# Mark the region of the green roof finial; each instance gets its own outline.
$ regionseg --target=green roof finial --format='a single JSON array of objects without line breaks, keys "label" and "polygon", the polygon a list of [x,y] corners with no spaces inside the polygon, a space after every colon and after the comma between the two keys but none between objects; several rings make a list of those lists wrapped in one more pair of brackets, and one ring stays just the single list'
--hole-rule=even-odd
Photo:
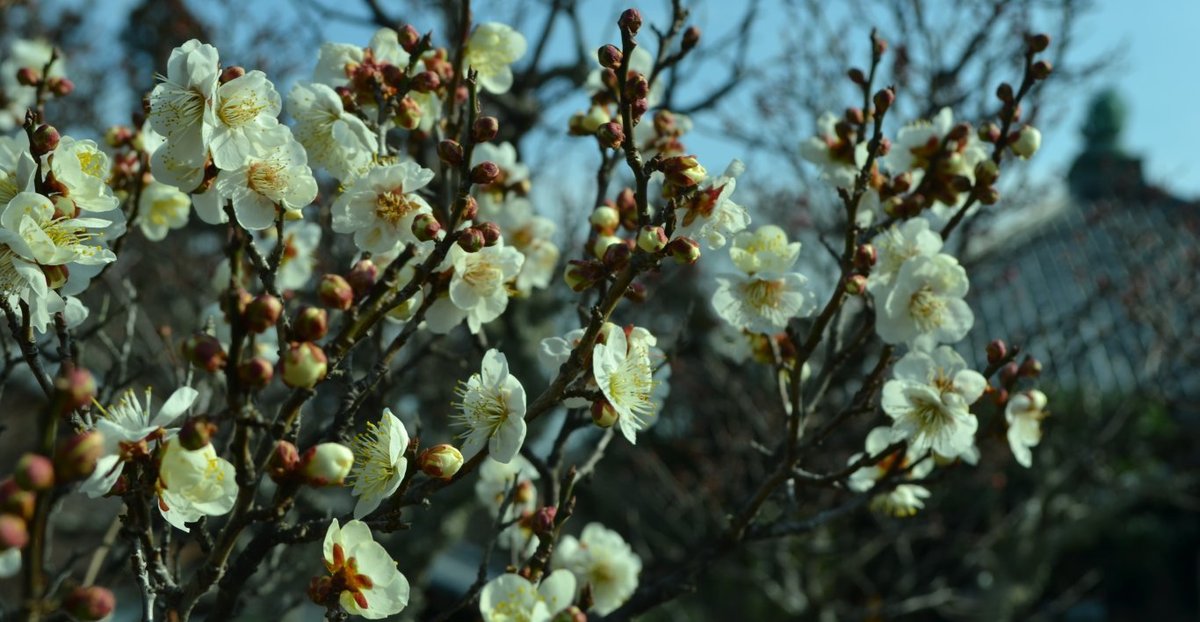
[{"label": "green roof finial", "polygon": [[1085,151],[1105,153],[1119,153],[1121,149],[1121,137],[1127,118],[1127,107],[1124,100],[1115,89],[1109,88],[1094,96],[1090,105],[1087,118],[1082,128],[1082,132],[1086,140]]}]

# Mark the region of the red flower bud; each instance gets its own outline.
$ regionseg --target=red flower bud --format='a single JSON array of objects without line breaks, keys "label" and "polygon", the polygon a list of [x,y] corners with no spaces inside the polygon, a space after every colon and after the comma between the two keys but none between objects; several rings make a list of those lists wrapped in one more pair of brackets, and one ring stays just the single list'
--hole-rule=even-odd
[{"label": "red flower bud", "polygon": [[208,417],[202,416],[188,418],[181,427],[179,433],[179,440],[182,447],[190,451],[198,450],[210,445],[212,437],[217,433],[217,427]]},{"label": "red flower bud", "polygon": [[72,590],[63,603],[63,609],[74,618],[83,622],[93,622],[105,619],[111,615],[115,608],[116,603],[114,594],[108,589],[97,586],[80,586]]},{"label": "red flower bud", "polygon": [[481,116],[475,120],[472,126],[472,139],[477,143],[484,143],[492,140],[497,136],[499,129],[499,124],[497,118],[492,116]]},{"label": "red flower bud", "polygon": [[624,11],[619,18],[618,25],[623,34],[628,34],[628,36],[635,36],[641,28],[643,21],[641,14],[637,9],[631,8]]},{"label": "red flower bud", "polygon": [[34,131],[30,148],[31,153],[36,157],[52,152],[59,144],[61,137],[58,131],[52,126],[46,124],[42,124]]},{"label": "red flower bud", "polygon": [[469,228],[460,232],[457,241],[458,246],[463,250],[469,253],[477,252],[485,246],[485,241],[483,232],[475,228]]},{"label": "red flower bud", "polygon": [[318,297],[324,306],[345,311],[353,305],[354,293],[352,288],[345,278],[336,274],[327,274],[322,277],[318,287]]},{"label": "red flower bud", "polygon": [[0,550],[19,549],[23,548],[28,542],[29,535],[25,520],[13,514],[0,514]]},{"label": "red flower bud", "polygon": [[378,275],[378,269],[374,262],[369,259],[362,259],[356,263],[347,275],[346,279],[356,296],[364,296],[375,285]]},{"label": "red flower bud", "polygon": [[623,52],[613,44],[607,44],[598,49],[597,56],[598,60],[601,67],[616,70],[620,65],[623,58]]},{"label": "red flower bud", "polygon": [[495,181],[500,176],[500,169],[494,162],[488,161],[484,161],[471,169],[469,178],[472,183],[479,185],[486,185]]},{"label": "red flower bud", "polygon": [[993,365],[998,363],[1006,357],[1008,349],[1005,342],[1000,339],[996,339],[987,344],[986,351],[987,359],[988,363]]},{"label": "red flower bud", "polygon": [[300,455],[295,445],[285,440],[280,440],[276,444],[267,466],[267,473],[275,483],[284,483],[294,478],[300,463]]},{"label": "red flower bud", "polygon": [[598,140],[601,146],[614,149],[621,147],[625,137],[621,123],[614,121],[602,125],[597,129],[596,134]]},{"label": "red flower bud", "polygon": [[55,482],[55,475],[52,461],[44,456],[32,453],[26,453],[18,461],[13,474],[13,480],[23,489],[29,491],[41,491],[51,489]]},{"label": "red flower bud", "polygon": [[293,331],[292,336],[301,341],[316,341],[321,339],[328,333],[328,315],[325,310],[315,307],[306,306],[299,310],[292,325]]},{"label": "red flower bud", "polygon": [[260,389],[265,387],[270,383],[273,378],[274,372],[274,366],[268,361],[261,357],[253,357],[241,363],[238,367],[237,371],[239,380],[248,387],[254,389]]},{"label": "red flower bud", "polygon": [[245,317],[246,327],[250,332],[258,334],[263,332],[277,323],[283,312],[283,304],[279,299],[269,294],[262,294],[253,299],[246,309]]},{"label": "red flower bud", "polygon": [[438,143],[437,148],[437,153],[440,160],[449,166],[456,167],[462,163],[464,156],[464,152],[462,146],[456,141],[447,139]]},{"label": "red flower bud", "polygon": [[499,242],[502,236],[501,228],[495,222],[485,222],[473,227],[482,234],[484,239],[484,245],[489,247],[493,246]]},{"label": "red flower bud", "polygon": [[41,81],[41,75],[36,69],[28,67],[23,67],[17,71],[16,76],[18,83],[23,86],[32,87],[36,87]]},{"label": "red flower bud", "polygon": [[227,356],[220,343],[214,336],[203,333],[196,333],[182,343],[182,355],[192,364],[211,373],[223,369],[226,364]]},{"label": "red flower bud", "polygon": [[224,68],[219,77],[219,82],[223,84],[244,76],[247,72],[243,67],[235,65]]},{"label": "red flower bud", "polygon": [[667,246],[667,252],[674,258],[677,263],[685,265],[693,264],[701,257],[701,251],[697,242],[689,238],[685,238],[681,237],[671,241]]},{"label": "red flower bud", "polygon": [[439,88],[441,83],[440,78],[437,74],[431,71],[425,71],[419,73],[412,78],[411,83],[411,89],[419,93],[428,93],[434,91]]}]

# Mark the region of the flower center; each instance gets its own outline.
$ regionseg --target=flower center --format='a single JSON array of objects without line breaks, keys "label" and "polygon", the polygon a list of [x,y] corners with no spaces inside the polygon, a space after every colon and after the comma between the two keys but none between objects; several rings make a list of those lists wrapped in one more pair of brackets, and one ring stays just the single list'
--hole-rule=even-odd
[{"label": "flower center", "polygon": [[367,609],[369,605],[364,591],[374,587],[372,579],[366,575],[358,573],[356,557],[346,557],[345,550],[341,544],[334,544],[332,554],[334,560],[326,562],[326,566],[331,575],[331,593],[338,594],[350,591],[356,604],[363,609]]},{"label": "flower center", "polygon": [[393,226],[397,226],[404,218],[417,211],[421,205],[406,195],[401,187],[394,190],[378,194],[375,203],[375,216]]},{"label": "flower center", "polygon": [[743,291],[746,301],[755,309],[769,308],[774,309],[780,307],[785,282],[781,279],[755,279],[744,286]]},{"label": "flower center", "polygon": [[385,490],[397,471],[388,448],[390,438],[376,424],[368,422],[367,431],[357,436],[351,444],[355,458],[355,465],[350,477],[354,481],[355,487],[374,491]]},{"label": "flower center", "polygon": [[233,129],[247,124],[256,119],[266,107],[265,102],[254,96],[228,98],[223,100],[217,110],[217,115],[223,124]]},{"label": "flower center", "polygon": [[910,297],[909,312],[921,332],[930,332],[942,325],[942,320],[946,305],[944,300],[935,294],[928,285],[918,290]]},{"label": "flower center", "polygon": [[489,291],[494,289],[501,284],[503,278],[503,274],[499,267],[486,260],[481,258],[468,267],[463,276],[463,280],[465,281],[475,289],[483,289]]},{"label": "flower center", "polygon": [[471,379],[480,384],[477,390],[471,391],[468,384],[461,384],[456,391],[463,399],[461,406],[462,413],[459,417],[459,425],[466,425],[468,429],[462,436],[467,436],[473,431],[479,429],[485,429],[492,433],[507,420],[509,413],[504,394],[501,390],[482,386],[482,379],[477,374]]},{"label": "flower center", "polygon": [[277,162],[265,161],[251,163],[247,170],[247,186],[253,191],[259,194],[275,200],[282,196],[287,187],[288,178],[284,171],[284,164]]}]

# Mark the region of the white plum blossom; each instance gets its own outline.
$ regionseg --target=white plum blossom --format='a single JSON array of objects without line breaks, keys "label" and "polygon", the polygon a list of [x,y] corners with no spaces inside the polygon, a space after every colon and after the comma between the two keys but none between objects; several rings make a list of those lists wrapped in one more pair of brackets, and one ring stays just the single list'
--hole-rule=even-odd
[{"label": "white plum blossom", "polygon": [[737,268],[748,274],[761,272],[780,273],[789,271],[795,263],[801,250],[801,243],[789,241],[786,234],[780,227],[773,225],[763,225],[753,232],[744,231],[737,234],[730,249],[730,257]]},{"label": "white plum blossom", "polygon": [[340,590],[336,599],[346,612],[368,619],[383,619],[398,613],[407,606],[410,596],[410,584],[384,547],[374,540],[369,527],[361,521],[353,520],[340,527],[338,519],[332,519],[323,542],[323,556],[325,568],[332,576],[323,578],[325,586]]},{"label": "white plum blossom", "polygon": [[[312,81],[334,87],[347,85],[350,81],[346,71],[347,65],[359,65],[367,58],[364,48],[351,44],[327,42],[322,44],[318,52],[318,58]],[[375,62],[387,63],[405,68],[410,60],[410,56],[399,43],[397,31],[390,28],[380,28],[373,36],[368,46]]]},{"label": "white plum blossom", "polygon": [[[276,279],[277,286],[282,290],[295,290],[303,288],[311,279],[316,262],[315,254],[320,244],[322,228],[319,224],[307,221],[293,221],[285,224],[283,231],[283,239],[284,249],[282,254]],[[264,231],[267,236],[262,242],[263,253],[272,253],[276,241],[273,228]]]},{"label": "white plum blossom", "polygon": [[907,439],[911,453],[918,454],[931,450],[943,457],[952,459],[967,453],[973,448],[978,421],[970,411],[970,406],[982,396],[988,383],[981,374],[969,368],[963,358],[948,346],[941,346],[930,353],[911,351],[898,361],[893,370],[893,379],[886,382],[883,388],[881,406],[885,413],[893,419],[894,439]]},{"label": "white plum blossom", "polygon": [[965,270],[953,256],[944,253],[931,256],[918,255],[904,262],[895,277],[891,287],[881,299],[876,300],[876,331],[884,342],[891,344],[908,344],[915,349],[928,350],[939,344],[956,343],[964,337],[974,323],[974,315],[969,306],[963,299],[967,294],[969,283]]},{"label": "white plum blossom", "polygon": [[145,390],[144,401],[140,400],[134,390],[125,390],[116,403],[101,411],[102,417],[95,422],[95,430],[101,434],[104,441],[103,453],[97,462],[96,470],[80,485],[80,490],[92,498],[98,498],[108,493],[123,472],[124,463],[128,457],[126,447],[140,442],[161,430],[163,439],[172,437],[178,430],[167,426],[184,414],[192,405],[198,395],[197,391],[189,387],[179,387],[156,412],[152,408],[151,389]]},{"label": "white plum blossom", "polygon": [[784,274],[758,273],[751,275],[727,275],[716,278],[718,285],[712,300],[714,308],[719,316],[735,328],[757,333],[774,333],[784,329],[791,318],[806,317],[814,312],[817,305],[814,293],[809,286],[807,277],[799,273],[789,272]]},{"label": "white plum blossom", "polygon": [[228,170],[240,167],[256,154],[256,145],[266,133],[278,126],[277,116],[281,110],[281,98],[264,73],[258,70],[253,70],[220,85],[217,90],[214,108],[216,122],[211,135],[209,145],[214,163],[219,169]]},{"label": "white plum blossom", "polygon": [[185,191],[191,191],[200,183],[209,143],[218,121],[214,107],[220,72],[218,53],[214,46],[191,39],[173,50],[168,61],[168,72],[150,94],[148,122],[153,130],[165,138],[166,142],[154,152],[151,167],[158,181],[176,186]]},{"label": "white plum blossom", "polygon": [[465,48],[465,64],[478,72],[479,87],[494,94],[504,94],[511,88],[513,81],[512,64],[524,56],[527,46],[524,36],[505,24],[493,22],[480,24],[471,34]]},{"label": "white plum blossom", "polygon": [[822,176],[838,188],[851,188],[868,155],[867,142],[857,143],[837,135],[836,128],[839,118],[831,112],[825,112],[817,119],[817,134],[800,143],[800,153],[803,158],[819,166],[822,172]]},{"label": "white plum blossom", "polygon": [[733,160],[721,176],[714,179],[710,178],[701,183],[690,200],[676,210],[677,227],[675,237],[688,237],[705,243],[709,249],[718,249],[725,245],[727,238],[745,229],[750,225],[750,217],[745,208],[733,202],[730,198],[736,187],[736,179],[744,170],[744,165],[741,161]]},{"label": "white plum blossom", "polygon": [[356,180],[335,202],[333,208],[333,231],[353,235],[356,246],[365,252],[382,253],[394,250],[398,245],[419,243],[412,232],[412,222],[417,215],[432,213],[432,207],[416,193],[433,179],[434,172],[411,161],[406,161],[394,165],[375,168]]},{"label": "white plum blossom", "polygon": [[[479,468],[479,478],[475,486],[475,494],[492,518],[504,523],[512,523],[498,535],[497,542],[500,546],[527,557],[533,553],[538,542],[532,531],[530,519],[539,506],[537,489],[534,483],[540,477],[535,467],[524,457],[518,454],[509,463],[501,463],[488,456]],[[512,495],[502,517],[500,511],[510,493]]]},{"label": "white plum blossom", "polygon": [[141,192],[139,199],[138,224],[145,238],[152,241],[162,241],[170,230],[186,226],[191,208],[191,200],[188,195],[174,186],[152,181]]},{"label": "white plum blossom", "polygon": [[336,178],[346,184],[360,171],[368,168],[378,148],[377,138],[360,118],[345,111],[342,100],[331,87],[318,83],[297,83],[288,94],[288,111],[296,121],[294,130],[296,138],[306,149],[311,165],[325,168]]},{"label": "white plum blossom", "polygon": [[1007,439],[1012,452],[1018,463],[1027,468],[1032,467],[1032,457],[1031,448],[1039,443],[1042,435],[1041,422],[1047,415],[1045,408],[1048,399],[1043,392],[1035,389],[1019,393],[1011,397],[1005,409],[1005,418],[1008,426]]},{"label": "white plum blossom", "polygon": [[[215,189],[221,199],[231,201],[235,215],[240,225],[249,230],[260,230],[272,226],[280,212],[298,212],[316,198],[318,189],[303,148],[293,137],[286,126],[279,125],[263,134],[257,142],[259,149],[238,168],[221,171],[216,180]],[[224,212],[216,210],[197,202],[197,212],[206,223],[217,224],[226,220]]]},{"label": "white plum blossom", "polygon": [[478,334],[483,325],[499,317],[507,308],[509,296],[506,284],[520,273],[525,257],[515,248],[505,246],[502,240],[495,245],[470,253],[455,245],[449,251],[447,261],[454,269],[449,286],[449,295],[433,303],[426,318],[428,328],[434,333],[446,333],[465,318],[472,334]]},{"label": "white plum blossom", "polygon": [[212,443],[195,450],[189,450],[181,446],[176,438],[164,443],[159,463],[158,492],[158,506],[161,516],[171,525],[185,532],[189,531],[187,524],[198,520],[204,516],[219,516],[227,513],[232,509],[238,492],[235,467],[228,461],[218,456]]},{"label": "white plum blossom", "polygon": [[872,239],[872,245],[876,248],[877,260],[868,277],[868,290],[878,298],[883,299],[887,290],[893,283],[904,264],[913,257],[933,257],[939,253],[944,242],[939,234],[931,230],[929,221],[922,218],[913,218],[884,230]]},{"label": "white plum blossom", "polygon": [[65,135],[49,157],[50,165],[49,170],[54,174],[54,179],[66,188],[66,194],[79,209],[90,212],[105,212],[118,208],[119,202],[106,182],[110,171],[109,157],[91,140],[77,140]]},{"label": "white plum blossom", "polygon": [[[849,488],[857,492],[871,491],[877,481],[895,473],[907,479],[922,479],[932,471],[934,464],[932,459],[924,459],[910,447],[906,449],[898,449],[875,464],[861,467],[853,473],[847,483]],[[902,483],[890,490],[877,495],[871,501],[872,508],[880,512],[899,517],[911,516],[924,506],[923,499],[928,498],[930,492],[919,484]],[[853,464],[865,457],[876,457],[893,443],[893,430],[888,427],[877,427],[868,432],[865,445],[866,452],[856,454],[850,457],[847,464]]]},{"label": "white plum blossom", "polygon": [[520,271],[516,276],[515,287],[520,294],[526,296],[535,288],[544,288],[550,285],[561,252],[552,240],[557,227],[552,220],[536,214],[530,201],[522,197],[513,197],[498,206],[485,211],[484,205],[491,201],[480,201],[480,217],[495,222],[500,228],[506,243],[520,252],[525,257]]},{"label": "white plum blossom", "polygon": [[459,436],[465,439],[462,451],[463,455],[469,458],[479,453],[486,445],[489,449],[489,455],[498,462],[507,463],[518,454],[526,435],[526,424],[524,419],[526,407],[526,393],[518,379],[510,375],[506,355],[492,348],[486,352],[481,363],[481,371],[474,374],[456,390],[461,400],[459,404],[460,413],[455,416],[455,425],[467,428]]},{"label": "white plum blossom", "polygon": [[359,520],[374,511],[382,501],[396,492],[406,474],[408,462],[405,456],[410,440],[405,426],[389,409],[385,408],[378,423],[368,422],[366,431],[358,435],[352,444],[354,463],[349,477],[353,484],[352,495],[360,497],[354,509],[354,517]]},{"label": "white plum blossom", "polygon": [[576,580],[572,572],[562,569],[549,573],[536,588],[528,579],[513,573],[504,573],[485,584],[480,594],[480,612],[484,622],[548,622],[556,615],[571,605],[576,591]]},{"label": "white plum blossom", "polygon": [[0,136],[0,211],[4,208],[12,198],[21,192],[34,190],[34,179],[36,175],[37,164],[29,152],[26,134],[22,132],[13,137]]},{"label": "white plum blossom", "polygon": [[648,345],[644,340],[630,341],[622,328],[610,324],[605,332],[605,340],[594,347],[592,355],[592,368],[596,383],[607,401],[618,414],[617,423],[623,436],[631,443],[636,443],[636,433],[648,427],[657,410],[654,398],[655,379]]},{"label": "white plum blossom", "polygon": [[568,535],[562,537],[552,556],[552,566],[569,570],[576,576],[579,589],[590,584],[593,598],[592,611],[603,616],[613,612],[629,599],[637,588],[642,562],[640,558],[619,534],[597,523],[588,523],[579,538]]}]

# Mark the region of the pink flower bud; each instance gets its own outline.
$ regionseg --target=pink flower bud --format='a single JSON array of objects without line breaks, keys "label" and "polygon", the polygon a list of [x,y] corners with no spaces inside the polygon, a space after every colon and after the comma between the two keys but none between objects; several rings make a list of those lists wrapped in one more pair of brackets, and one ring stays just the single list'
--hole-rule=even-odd
[{"label": "pink flower bud", "polygon": [[483,232],[476,228],[472,227],[464,230],[460,232],[457,241],[458,246],[463,250],[469,253],[473,253],[477,252],[485,246],[485,240]]},{"label": "pink flower bud", "polygon": [[1018,375],[1023,377],[1034,378],[1038,377],[1042,371],[1042,365],[1039,360],[1031,356],[1026,356],[1022,362],[1018,369]]},{"label": "pink flower bud", "polygon": [[462,163],[464,156],[464,152],[461,144],[454,140],[447,139],[439,142],[436,148],[439,159],[444,163],[452,167],[457,167]]},{"label": "pink flower bud", "polygon": [[613,426],[619,418],[619,414],[606,399],[601,398],[591,404],[591,416],[595,425],[602,428],[608,428]]},{"label": "pink flower bud", "polygon": [[86,369],[78,367],[71,367],[55,380],[60,415],[67,415],[76,410],[91,404],[96,394],[97,388],[94,376]]},{"label": "pink flower bud", "polygon": [[363,259],[358,261],[347,275],[346,279],[356,296],[361,297],[367,294],[374,286],[378,277],[378,269],[375,263],[369,259]]},{"label": "pink flower bud", "polygon": [[867,273],[876,263],[878,254],[876,248],[871,244],[862,244],[856,249],[854,257],[854,265],[860,272]]},{"label": "pink flower bud", "polygon": [[1000,377],[1001,381],[1005,386],[1009,386],[1017,379],[1019,371],[1019,365],[1015,362],[1010,362],[1000,369]]},{"label": "pink flower bud", "polygon": [[649,104],[647,98],[640,98],[632,101],[630,108],[633,119],[633,125],[636,126],[642,117],[649,109]]},{"label": "pink flower bud", "polygon": [[598,49],[597,56],[598,60],[601,67],[616,70],[620,65],[623,58],[623,52],[613,44],[607,44]]},{"label": "pink flower bud", "polygon": [[283,312],[283,304],[279,299],[269,294],[264,293],[254,298],[247,306],[245,316],[246,328],[253,333],[260,334],[277,323]]},{"label": "pink flower bud", "polygon": [[614,121],[601,125],[596,132],[596,136],[601,146],[614,149],[621,147],[625,138],[624,132],[621,124]]},{"label": "pink flower bud", "polygon": [[343,484],[354,463],[354,454],[347,446],[338,443],[328,442],[311,447],[304,453],[301,459],[299,469],[306,483],[314,487],[339,486]]},{"label": "pink flower bud", "polygon": [[986,350],[987,360],[989,364],[996,364],[1003,360],[1007,354],[1008,349],[1006,343],[1000,339],[995,339],[987,345]]},{"label": "pink flower bud", "polygon": [[222,84],[232,81],[245,75],[246,71],[243,67],[235,65],[224,68],[220,74],[219,81]]},{"label": "pink flower bud", "polygon": [[873,100],[874,105],[876,109],[876,114],[885,114],[895,100],[895,93],[893,89],[889,87],[881,90],[875,93]]},{"label": "pink flower bud", "polygon": [[435,72],[429,71],[425,71],[419,73],[412,78],[411,85],[412,90],[421,93],[429,93],[438,89],[441,83],[440,77]]},{"label": "pink flower bud", "polygon": [[538,509],[533,515],[531,523],[532,531],[538,535],[549,535],[554,529],[557,510],[556,506],[547,506]]},{"label": "pink flower bud", "polygon": [[0,482],[0,512],[16,515],[27,521],[32,519],[35,511],[36,493],[21,489],[13,478],[9,477]]},{"label": "pink flower bud", "polygon": [[441,479],[450,479],[457,473],[463,464],[464,460],[463,456],[459,450],[450,444],[438,444],[423,451],[418,458],[419,469],[431,477]]},{"label": "pink flower bud", "polygon": [[85,431],[76,434],[60,442],[55,452],[54,461],[55,472],[59,482],[64,483],[74,481],[88,477],[95,471],[97,462],[103,454],[104,448],[104,440],[102,435],[95,431]]},{"label": "pink flower bud", "polygon": [[626,101],[632,101],[646,98],[649,93],[649,82],[645,76],[636,72],[630,71],[626,80],[623,96]]},{"label": "pink flower bud", "polygon": [[472,139],[477,143],[484,143],[492,140],[497,136],[499,129],[499,123],[496,117],[490,116],[481,116],[475,120],[472,126]]},{"label": "pink flower bud", "polygon": [[852,296],[856,296],[865,294],[867,290],[867,277],[860,274],[853,274],[846,279],[844,287],[846,292]]},{"label": "pink flower bud", "polygon": [[190,451],[202,449],[210,444],[212,437],[217,433],[217,426],[206,416],[189,417],[181,426],[178,437],[181,447]]},{"label": "pink flower bud", "polygon": [[61,137],[57,129],[52,126],[46,124],[42,124],[34,131],[30,148],[31,153],[36,157],[52,152],[59,144]]},{"label": "pink flower bud", "polygon": [[604,206],[600,206],[595,209],[589,217],[589,222],[598,232],[607,233],[611,233],[620,225],[621,219],[619,212],[614,207]]},{"label": "pink flower bud", "polygon": [[55,475],[52,461],[44,456],[32,453],[26,453],[18,461],[14,470],[13,479],[22,489],[30,491],[41,491],[51,489],[55,482]]},{"label": "pink flower bud", "polygon": [[491,184],[499,178],[500,174],[500,169],[494,162],[488,161],[484,161],[471,169],[469,178],[472,183],[479,185],[484,185]]},{"label": "pink flower bud", "polygon": [[306,306],[300,309],[292,323],[293,337],[301,341],[316,341],[322,339],[328,333],[328,315],[325,310],[315,307]]},{"label": "pink flower bud", "polygon": [[345,278],[336,274],[325,274],[321,279],[318,288],[318,298],[324,306],[344,311],[349,309],[354,303],[354,291]]},{"label": "pink flower bud", "polygon": [[687,28],[684,32],[681,39],[681,49],[686,52],[694,48],[698,43],[702,34],[698,27],[693,25]]},{"label": "pink flower bud", "polygon": [[237,371],[239,380],[247,387],[253,389],[261,389],[269,385],[274,375],[274,367],[267,359],[260,357],[253,357],[241,363],[238,367]]},{"label": "pink flower bud", "polygon": [[63,609],[78,621],[85,622],[95,622],[105,619],[111,615],[115,608],[116,603],[114,594],[108,589],[97,586],[80,586],[72,590],[63,603]]},{"label": "pink flower bud", "polygon": [[681,237],[671,241],[667,246],[666,251],[673,257],[678,264],[685,265],[694,264],[701,257],[701,251],[697,242],[689,238],[683,238]]},{"label": "pink flower bud", "polygon": [[267,472],[273,481],[279,484],[291,481],[296,477],[300,462],[300,454],[294,444],[285,440],[279,440],[276,444],[268,463]]},{"label": "pink flower bud", "polygon": [[457,199],[455,203],[455,207],[459,214],[462,221],[474,220],[478,214],[478,202],[473,196],[468,196]]},{"label": "pink flower bud", "polygon": [[196,333],[182,343],[182,355],[193,365],[212,373],[224,368],[227,361],[227,355],[220,343],[214,336],[203,333]]},{"label": "pink flower bud", "polygon": [[640,13],[637,9],[631,8],[624,11],[620,16],[618,21],[618,25],[623,34],[628,34],[628,36],[632,36],[636,35],[642,26],[643,20]]},{"label": "pink flower bud", "polygon": [[421,40],[421,36],[415,27],[410,24],[406,24],[397,30],[398,39],[402,48],[410,54],[415,53]]},{"label": "pink flower bud", "polygon": [[484,238],[484,244],[489,247],[495,245],[500,242],[502,235],[499,225],[493,222],[486,222],[476,225],[474,228],[481,232]]},{"label": "pink flower bud", "polygon": [[442,230],[441,224],[433,214],[427,213],[421,213],[414,218],[411,228],[413,235],[420,241],[425,242],[432,241],[437,239]]},{"label": "pink flower bud", "polygon": [[292,342],[283,356],[281,362],[283,382],[289,387],[310,389],[325,378],[327,371],[327,357],[321,348],[312,342]]},{"label": "pink flower bud", "polygon": [[18,83],[23,86],[32,87],[36,87],[41,81],[41,77],[40,72],[33,68],[29,67],[23,67],[17,71],[16,76]]},{"label": "pink flower bud", "polygon": [[602,261],[606,268],[611,271],[617,271],[623,268],[628,262],[632,252],[629,246],[624,243],[616,243],[608,245],[602,256]]},{"label": "pink flower bud", "polygon": [[640,249],[648,253],[656,253],[662,250],[670,242],[664,230],[661,226],[652,226],[648,225],[640,228],[637,240],[637,244]]},{"label": "pink flower bud", "polygon": [[409,130],[413,130],[419,127],[423,113],[418,103],[410,97],[406,96],[401,99],[397,104],[397,108],[395,118],[397,126]]},{"label": "pink flower bud", "polygon": [[49,91],[57,97],[64,97],[71,94],[75,87],[72,81],[63,77],[53,77],[48,80],[47,85]]},{"label": "pink flower bud", "polygon": [[0,550],[19,549],[23,548],[28,542],[29,536],[26,521],[20,517],[13,514],[0,514]]}]

